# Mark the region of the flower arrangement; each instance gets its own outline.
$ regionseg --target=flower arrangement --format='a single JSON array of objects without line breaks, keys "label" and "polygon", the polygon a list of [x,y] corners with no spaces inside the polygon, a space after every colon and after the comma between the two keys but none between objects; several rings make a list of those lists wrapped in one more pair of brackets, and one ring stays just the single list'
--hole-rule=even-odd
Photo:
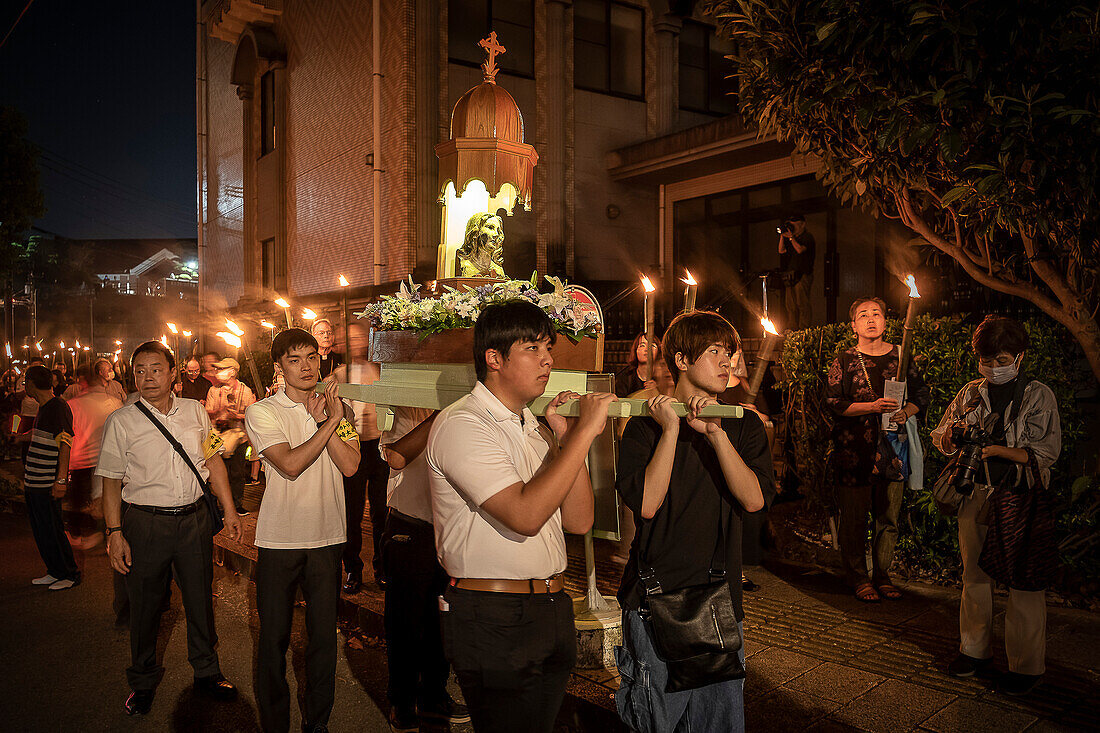
[{"label": "flower arrangement", "polygon": [[545,276],[545,280],[553,287],[551,291],[543,293],[537,289],[538,275],[534,272],[529,280],[513,280],[494,282],[460,291],[450,286],[443,286],[443,292],[437,295],[420,293],[420,284],[414,283],[410,274],[407,282],[402,282],[397,293],[382,297],[354,315],[362,319],[367,319],[376,330],[412,330],[425,336],[448,330],[471,328],[485,305],[517,299],[528,300],[543,309],[549,316],[557,333],[565,336],[575,343],[584,338],[596,338],[602,328],[596,318],[588,314],[581,316],[575,314],[572,300],[563,281],[557,277]]}]

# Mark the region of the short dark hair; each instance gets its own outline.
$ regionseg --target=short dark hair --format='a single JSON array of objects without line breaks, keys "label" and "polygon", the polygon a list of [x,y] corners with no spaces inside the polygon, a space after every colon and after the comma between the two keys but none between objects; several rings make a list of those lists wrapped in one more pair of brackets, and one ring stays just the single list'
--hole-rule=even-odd
[{"label": "short dark hair", "polygon": [[675,363],[675,354],[682,353],[689,363],[693,363],[714,343],[723,344],[735,353],[741,349],[739,334],[731,323],[716,312],[698,310],[689,312],[682,312],[673,319],[663,337],[662,347],[665,361],[675,382],[679,380],[680,370]]},{"label": "short dark hair", "polygon": [[805,217],[801,212],[796,212],[787,217],[787,221],[793,222],[798,221],[805,222]]},{"label": "short dark hair", "polygon": [[25,379],[27,383],[32,384],[39,390],[52,390],[53,386],[53,373],[44,366],[40,365],[33,365],[28,368],[25,373]]},{"label": "short dark hair", "polygon": [[484,353],[489,349],[498,350],[506,359],[512,345],[518,342],[535,341],[548,338],[553,345],[556,340],[556,333],[547,313],[530,301],[515,299],[488,305],[482,310],[475,323],[474,329],[473,360],[478,381],[485,381],[488,369]]},{"label": "short dark hair", "polygon": [[849,320],[854,322],[858,307],[868,302],[873,302],[878,305],[884,316],[886,315],[887,307],[884,301],[880,298],[876,296],[859,297],[853,301],[849,309]]},{"label": "short dark hair", "polygon": [[1003,351],[1015,355],[1019,355],[1029,347],[1029,337],[1026,330],[1022,324],[1016,320],[1005,316],[987,315],[983,321],[975,329],[972,340],[972,347],[975,353],[981,358],[989,358],[995,356]]},{"label": "short dark hair", "polygon": [[35,356],[30,358],[29,364],[33,366],[36,362],[40,364],[45,364],[45,360],[40,356]]},{"label": "short dark hair", "polygon": [[138,346],[131,355],[130,363],[131,369],[134,366],[137,356],[143,353],[156,353],[166,358],[169,370],[175,369],[176,364],[174,355],[170,349],[161,342],[156,340],[151,340],[143,343]]},{"label": "short dark hair", "polygon": [[273,362],[278,362],[281,357],[285,355],[291,350],[306,346],[310,346],[315,349],[319,348],[318,342],[309,332],[299,328],[288,328],[276,335],[271,344],[270,354]]}]

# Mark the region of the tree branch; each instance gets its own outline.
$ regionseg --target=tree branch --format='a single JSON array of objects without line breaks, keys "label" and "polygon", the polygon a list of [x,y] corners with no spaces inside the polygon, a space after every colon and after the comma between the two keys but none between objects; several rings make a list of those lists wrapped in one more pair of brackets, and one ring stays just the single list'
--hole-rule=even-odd
[{"label": "tree branch", "polygon": [[1072,329],[1081,327],[1076,320],[1054,300],[1032,285],[1021,282],[1011,282],[989,274],[972,261],[964,249],[948,241],[935,232],[914,209],[908,190],[904,187],[894,194],[904,210],[903,221],[914,231],[919,234],[934,247],[954,258],[975,281],[994,290],[1027,299],[1060,323]]},{"label": "tree branch", "polygon": [[1083,300],[1074,292],[1063,274],[1059,272],[1045,259],[1037,257],[1034,240],[1028,233],[1021,231],[1020,235],[1029,264],[1033,270],[1058,299],[1064,308],[1077,318],[1084,308]]}]

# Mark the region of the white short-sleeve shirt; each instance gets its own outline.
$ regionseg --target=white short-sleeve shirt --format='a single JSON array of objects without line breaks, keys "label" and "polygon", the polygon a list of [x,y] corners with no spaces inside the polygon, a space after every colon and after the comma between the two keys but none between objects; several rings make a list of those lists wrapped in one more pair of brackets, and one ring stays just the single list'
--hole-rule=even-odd
[{"label": "white short-sleeve shirt", "polygon": [[284,475],[262,454],[266,449],[285,442],[293,449],[309,440],[318,430],[317,423],[304,404],[293,401],[282,390],[274,395],[250,405],[245,412],[245,430],[254,449],[260,454],[264,464],[267,482],[258,515],[255,544],[259,547],[274,549],[308,549],[328,546],[344,542],[346,538],[346,525],[343,477],[326,450],[294,480]]},{"label": "white short-sleeve shirt", "polygon": [[556,455],[557,445],[552,433],[540,425],[531,411],[524,407],[522,419],[505,406],[479,381],[470,394],[447,407],[434,422],[426,451],[438,558],[452,578],[543,579],[566,570],[567,558],[560,509],[555,512],[533,538],[513,532],[481,508],[482,503],[514,483],[530,481],[543,464]]},{"label": "white short-sleeve shirt", "polygon": [[[169,507],[185,506],[198,500],[202,494],[202,487],[191,469],[164,436],[134,404],[129,404],[114,411],[106,418],[96,471],[97,476],[123,480],[123,499],[128,503],[150,506]],[[207,413],[200,403],[190,399],[173,397],[167,415],[163,414],[144,399],[140,400],[180,443],[205,482],[209,475],[205,465],[206,459],[222,450],[222,441],[213,430]]]},{"label": "white short-sleeve shirt", "polygon": [[[433,521],[428,467],[425,449],[401,470],[390,469],[390,474],[387,490],[387,505],[403,514],[431,523]],[[431,416],[432,411],[427,409],[403,407],[394,407],[394,424],[392,429],[383,433],[380,440],[380,447],[388,445],[402,438]]]}]

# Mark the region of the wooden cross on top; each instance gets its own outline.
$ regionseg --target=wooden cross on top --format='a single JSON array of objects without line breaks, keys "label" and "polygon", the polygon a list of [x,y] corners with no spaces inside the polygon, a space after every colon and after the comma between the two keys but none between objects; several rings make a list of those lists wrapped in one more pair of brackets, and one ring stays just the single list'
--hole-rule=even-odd
[{"label": "wooden cross on top", "polygon": [[495,31],[491,31],[488,37],[479,41],[478,45],[486,51],[489,59],[481,65],[485,75],[485,80],[491,83],[495,83],[495,77],[499,70],[495,62],[495,57],[506,52],[506,48],[499,44]]}]

